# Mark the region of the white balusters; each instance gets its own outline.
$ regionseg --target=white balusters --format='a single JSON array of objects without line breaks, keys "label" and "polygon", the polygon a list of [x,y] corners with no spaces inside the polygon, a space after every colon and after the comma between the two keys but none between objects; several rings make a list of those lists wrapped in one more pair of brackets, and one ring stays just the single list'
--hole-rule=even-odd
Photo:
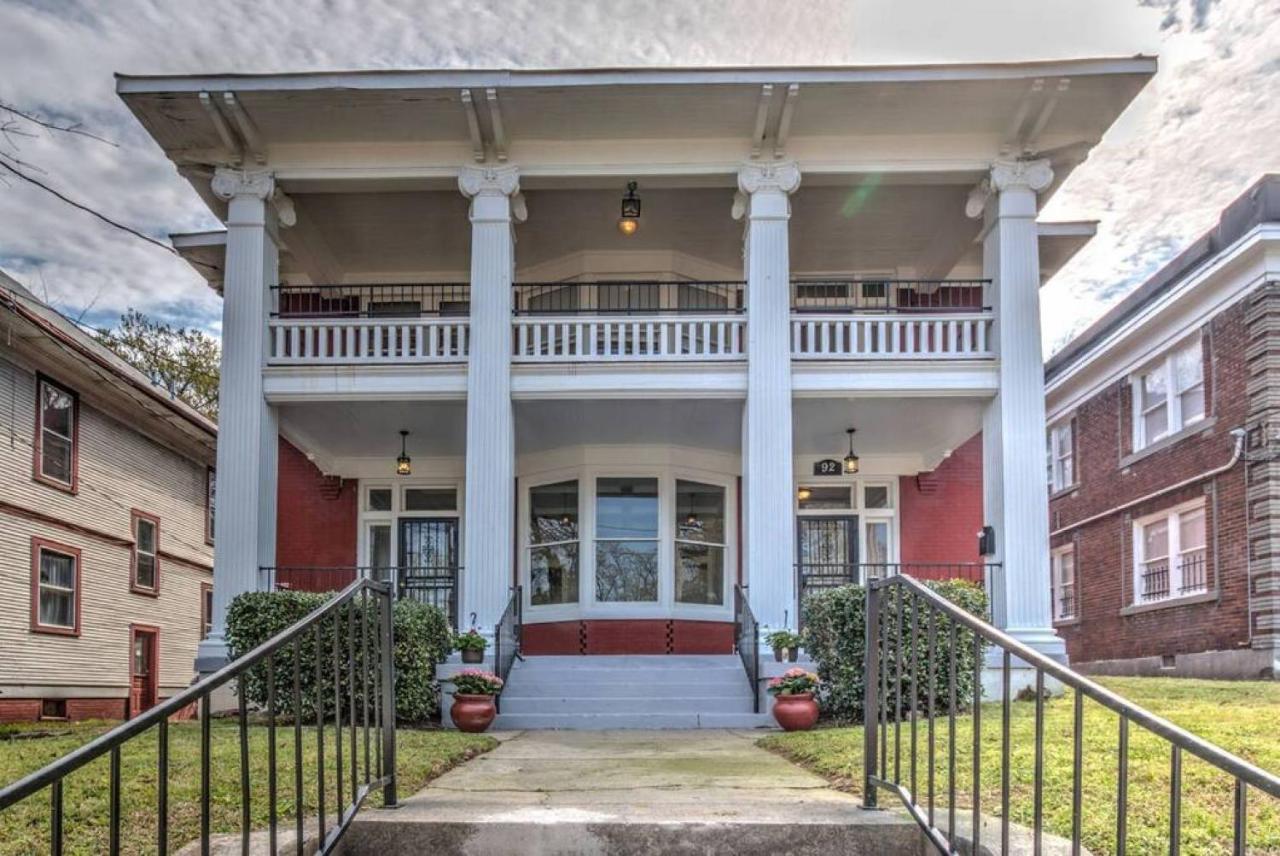
[{"label": "white balusters", "polygon": [[468,354],[468,319],[423,318],[412,322],[405,319],[360,318],[356,319],[278,319],[270,320],[270,365],[351,364],[446,362],[464,362]]},{"label": "white balusters", "polygon": [[[521,316],[514,319],[514,362],[571,362],[594,361],[606,362],[740,360],[744,358],[745,319],[742,315],[700,316],[687,317],[635,318],[620,319],[603,316],[580,316],[573,319]],[[543,348],[539,343],[545,338],[556,343]]]},{"label": "white balusters", "polygon": [[949,313],[943,316],[916,314],[890,315],[816,315],[808,313],[794,315],[792,319],[792,354],[794,358],[831,360],[850,359],[957,359],[990,358],[994,356],[988,344],[991,317],[989,313]]}]

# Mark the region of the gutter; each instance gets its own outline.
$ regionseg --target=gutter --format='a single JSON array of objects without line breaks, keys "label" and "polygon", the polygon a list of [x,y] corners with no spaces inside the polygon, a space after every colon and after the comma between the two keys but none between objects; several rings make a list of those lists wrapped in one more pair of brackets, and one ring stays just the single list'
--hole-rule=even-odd
[{"label": "gutter", "polygon": [[1051,538],[1097,521],[1177,490],[1226,472],[1234,467],[1242,457],[1246,435],[1244,429],[1238,427],[1230,432],[1235,439],[1235,445],[1230,460],[1222,465],[1153,492],[1144,495],[1050,532]]}]

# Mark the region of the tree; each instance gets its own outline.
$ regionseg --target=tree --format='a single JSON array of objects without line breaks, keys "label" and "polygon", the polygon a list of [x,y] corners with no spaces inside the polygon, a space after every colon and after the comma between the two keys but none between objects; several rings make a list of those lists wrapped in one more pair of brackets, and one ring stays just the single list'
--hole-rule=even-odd
[{"label": "tree", "polygon": [[155,320],[136,310],[131,309],[123,315],[116,329],[99,331],[96,335],[98,341],[163,387],[172,395],[212,419],[217,419],[220,357],[220,345],[216,339],[198,330],[179,327]]}]

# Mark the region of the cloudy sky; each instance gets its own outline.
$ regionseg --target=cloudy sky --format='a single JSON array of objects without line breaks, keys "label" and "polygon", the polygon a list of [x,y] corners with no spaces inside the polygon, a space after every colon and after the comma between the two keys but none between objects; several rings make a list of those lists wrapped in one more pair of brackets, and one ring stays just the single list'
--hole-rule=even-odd
[{"label": "cloudy sky", "polygon": [[[1213,223],[1219,210],[1262,173],[1280,168],[1280,0],[647,0],[637,3],[578,0],[340,0],[266,3],[255,0],[0,0],[0,102],[56,120],[77,121],[114,144],[68,135],[0,136],[5,151],[42,170],[40,178],[123,223],[162,240],[168,232],[213,228],[219,225],[115,96],[113,73],[269,72],[333,68],[653,65],[842,64],[1032,59],[1158,52],[1162,70],[1112,132],[1049,204],[1046,219],[1099,219],[1099,237],[1044,289],[1046,349],[1053,350]],[[32,187],[0,173],[0,266],[68,313],[105,326],[129,306],[216,332],[220,307],[194,271],[168,253],[80,214]]]}]

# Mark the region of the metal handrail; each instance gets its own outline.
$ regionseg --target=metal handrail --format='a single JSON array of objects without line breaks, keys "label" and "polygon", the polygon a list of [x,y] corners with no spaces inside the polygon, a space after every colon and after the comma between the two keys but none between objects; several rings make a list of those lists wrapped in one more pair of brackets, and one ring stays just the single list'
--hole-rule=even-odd
[{"label": "metal handrail", "polygon": [[469,316],[470,284],[455,283],[416,283],[281,285],[271,286],[271,319],[348,318],[353,319],[427,317],[433,316],[463,318]]},{"label": "metal handrail", "polygon": [[753,712],[758,714],[760,710],[760,676],[759,625],[750,607],[745,586],[735,585],[734,605],[735,646],[743,665],[752,694]]},{"label": "metal handrail", "polygon": [[[512,594],[504,611],[494,629],[494,662],[495,674],[505,682],[516,659],[522,659],[521,648],[522,624],[522,587],[518,585],[512,588]],[[500,695],[495,701],[495,705],[500,712]]]},{"label": "metal handrail", "polygon": [[[1180,830],[1182,752],[1192,754],[1231,777],[1235,784],[1233,819],[1234,853],[1244,854],[1247,842],[1246,807],[1249,786],[1273,798],[1280,798],[1280,778],[1143,708],[1012,637],[947,600],[909,576],[899,575],[871,582],[867,587],[864,742],[864,806],[877,807],[876,789],[888,788],[903,801],[941,853],[954,853],[955,776],[950,776],[949,835],[933,826],[933,681],[936,675],[934,615],[945,616],[950,629],[953,654],[958,648],[958,628],[967,629],[977,655],[986,641],[1002,650],[1002,852],[1008,852],[1009,820],[1009,742],[1011,667],[1015,658],[1036,670],[1034,833],[1038,852],[1043,830],[1044,677],[1048,676],[1075,690],[1072,845],[1080,845],[1082,800],[1083,699],[1088,698],[1120,716],[1117,792],[1117,843],[1122,852],[1126,838],[1128,732],[1131,722],[1171,744],[1170,841],[1176,841]],[[910,745],[911,789],[903,787],[900,765],[901,745],[904,622],[903,598],[910,603],[912,649],[915,645],[919,607],[929,612],[928,677],[930,682],[928,719],[929,737],[929,809],[926,823],[915,793],[916,717],[918,706],[916,660],[911,663]],[[895,588],[899,610],[896,634],[897,696],[895,710],[890,708],[887,673],[880,650],[890,633],[880,620],[882,601]],[[974,776],[972,850],[979,851],[981,708],[975,701],[973,759]],[[948,715],[954,737],[956,659],[952,656]],[[889,722],[894,726],[894,769],[887,764]],[[975,656],[975,686],[979,686],[983,656]],[[955,764],[955,739],[948,740],[952,770]]]},{"label": "metal handrail", "polygon": [[[563,281],[514,283],[513,311],[516,316],[566,315],[693,315],[714,314],[737,315],[746,311],[746,283],[741,281],[717,281],[603,280],[599,281]],[[539,298],[546,298],[539,307],[533,308],[530,303]],[[680,296],[684,295],[684,305],[680,305]]]},{"label": "metal handrail", "polygon": [[791,283],[791,308],[793,313],[877,313],[910,314],[936,312],[985,312],[990,310],[989,295],[991,279],[904,279],[882,278],[825,278],[821,279],[793,279]]},{"label": "metal handrail", "polygon": [[[247,671],[266,663],[267,678],[269,838],[271,852],[275,853],[278,822],[276,770],[276,655],[292,643],[292,701],[295,738],[295,817],[300,850],[303,840],[301,737],[300,641],[303,633],[315,633],[315,716],[319,754],[317,762],[320,854],[332,853],[361,805],[373,790],[381,787],[385,806],[397,805],[394,682],[394,637],[389,586],[361,578],[342,590],[337,596],[290,627],[177,694],[40,769],[0,789],[0,812],[47,787],[51,793],[50,835],[53,853],[62,853],[64,815],[62,783],[67,776],[104,755],[110,755],[109,830],[111,852],[119,852],[121,824],[121,746],[155,726],[158,735],[157,840],[159,853],[168,852],[168,818],[169,718],[198,703],[201,723],[201,850],[207,853],[211,830],[211,694],[232,680],[238,678],[242,848],[247,852],[250,832],[247,700],[243,684]],[[333,617],[332,650],[334,683],[333,704],[337,769],[337,823],[325,832],[323,733],[326,716],[321,679],[322,620]],[[344,620],[347,627],[345,678],[350,746],[350,802],[343,806],[343,695],[341,691],[339,625]],[[375,640],[378,667],[370,674],[370,658],[362,655],[357,675],[355,615],[359,598],[361,653],[369,652],[367,617],[370,596],[374,597],[379,625]],[[355,686],[363,690],[363,725],[357,723]],[[363,778],[360,771],[357,734],[363,728]],[[371,752],[371,728],[378,736],[376,757]],[[375,696],[371,721],[369,700],[371,687]]]}]

